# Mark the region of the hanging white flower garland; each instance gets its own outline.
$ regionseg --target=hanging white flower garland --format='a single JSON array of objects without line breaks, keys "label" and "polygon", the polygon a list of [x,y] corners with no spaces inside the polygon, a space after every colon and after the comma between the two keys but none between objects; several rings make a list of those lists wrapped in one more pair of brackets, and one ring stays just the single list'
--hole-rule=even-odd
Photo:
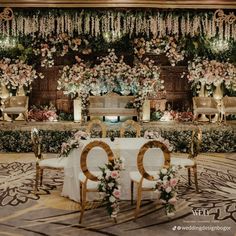
[{"label": "hanging white flower garland", "polygon": [[197,14],[191,18],[189,13],[180,15],[176,15],[176,12],[169,12],[167,15],[162,12],[152,12],[152,14],[147,14],[147,12],[135,12],[111,11],[102,12],[99,16],[96,12],[82,10],[84,11],[72,12],[65,12],[64,14],[54,15],[50,12],[46,13],[43,15],[36,14],[32,16],[26,16],[18,14],[15,14],[15,18],[10,22],[7,21],[0,26],[0,35],[6,36],[8,35],[13,36],[32,35],[38,33],[45,38],[52,34],[67,32],[69,36],[74,36],[74,34],[89,34],[95,37],[101,35],[105,32],[113,32],[124,35],[128,34],[130,37],[134,35],[145,34],[148,36],[152,34],[155,37],[163,37],[167,35],[176,35],[177,37],[181,34],[183,36],[191,35],[192,37],[200,35],[206,36],[209,38],[215,37],[218,33],[221,38],[229,39],[231,38],[235,40],[236,36],[235,30],[236,26],[236,22],[232,24],[228,22],[222,22],[220,23],[214,20],[213,15],[205,14]]}]

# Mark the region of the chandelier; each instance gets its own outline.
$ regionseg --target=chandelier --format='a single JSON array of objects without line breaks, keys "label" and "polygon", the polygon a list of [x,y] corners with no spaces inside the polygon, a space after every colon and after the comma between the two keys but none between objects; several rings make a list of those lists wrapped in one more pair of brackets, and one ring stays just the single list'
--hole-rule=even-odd
[{"label": "chandelier", "polygon": [[12,20],[13,16],[13,10],[10,8],[5,8],[4,7],[3,12],[0,13],[0,22],[3,21],[5,21]]}]

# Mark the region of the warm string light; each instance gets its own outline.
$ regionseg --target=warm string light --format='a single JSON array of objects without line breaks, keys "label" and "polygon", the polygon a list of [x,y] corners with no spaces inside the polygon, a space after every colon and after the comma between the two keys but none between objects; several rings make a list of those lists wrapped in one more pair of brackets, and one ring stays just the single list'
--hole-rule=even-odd
[{"label": "warm string light", "polygon": [[0,39],[0,48],[6,49],[7,48],[14,48],[16,44],[16,40],[15,39],[11,39],[8,37],[4,39]]}]

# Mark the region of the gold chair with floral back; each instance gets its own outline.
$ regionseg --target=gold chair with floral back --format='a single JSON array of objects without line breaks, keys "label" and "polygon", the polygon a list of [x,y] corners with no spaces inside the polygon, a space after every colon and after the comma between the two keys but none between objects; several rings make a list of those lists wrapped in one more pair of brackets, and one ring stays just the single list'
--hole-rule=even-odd
[{"label": "gold chair with floral back", "polygon": [[44,159],[43,156],[41,149],[41,142],[42,140],[39,134],[39,133],[38,129],[34,128],[31,131],[31,139],[33,146],[33,151],[36,158],[36,171],[35,188],[35,192],[39,191],[38,190],[38,182],[40,182],[40,186],[42,185],[43,177],[43,173],[44,169],[55,170],[63,170],[66,165],[67,161],[67,158],[62,157],[58,158],[52,158]]},{"label": "gold chair with floral back", "polygon": [[101,128],[102,134],[102,138],[106,138],[107,132],[107,128],[105,124],[100,120],[99,119],[96,119],[89,121],[86,129],[86,132],[91,134],[92,132],[93,127],[96,126],[100,126]]},{"label": "gold chair with floral back", "polygon": [[127,129],[131,130],[131,128],[134,128],[136,133],[136,137],[140,137],[141,135],[141,127],[139,123],[133,120],[126,120],[126,121],[122,123],[120,130],[120,137],[125,137],[125,132]]},{"label": "gold chair with floral back", "polygon": [[97,148],[98,147],[103,149],[106,153],[108,158],[108,162],[110,162],[114,160],[114,155],[109,145],[104,142],[96,140],[89,143],[84,147],[82,152],[81,154],[80,163],[82,172],[79,174],[80,188],[80,192],[81,212],[79,222],[80,224],[82,221],[86,205],[86,196],[88,192],[98,192],[98,181],[99,181],[98,177],[101,173],[101,171],[96,171],[90,172],[88,168],[87,162],[87,158],[89,153],[93,148]]},{"label": "gold chair with floral back", "polygon": [[195,187],[196,192],[199,193],[198,181],[197,174],[197,165],[196,158],[198,155],[200,151],[200,147],[202,140],[202,131],[199,127],[197,130],[197,133],[196,130],[193,130],[192,132],[190,146],[190,151],[188,157],[189,158],[185,158],[171,157],[171,165],[180,166],[186,168],[188,171],[188,184],[191,185],[191,169],[193,172]]},{"label": "gold chair with floral back", "polygon": [[[151,140],[144,144],[140,149],[137,158],[137,163],[138,171],[131,171],[130,173],[131,185],[131,204],[133,204],[133,198],[134,184],[136,184],[137,188],[136,206],[135,215],[135,219],[136,219],[140,210],[141,201],[142,197],[142,191],[154,191],[155,185],[156,185],[157,175],[157,171],[149,171],[149,173],[145,170],[144,163],[144,156],[147,151],[151,148],[157,148],[162,150],[164,157],[164,165],[165,167],[169,167],[170,163],[170,153],[166,145],[159,141],[155,140]],[[159,158],[158,155],[157,158]]]},{"label": "gold chair with floral back", "polygon": [[3,118],[4,120],[4,114],[10,115],[13,122],[13,115],[16,115],[23,114],[25,120],[28,121],[28,97],[26,96],[11,96],[13,97],[9,97],[5,100],[2,108]]}]

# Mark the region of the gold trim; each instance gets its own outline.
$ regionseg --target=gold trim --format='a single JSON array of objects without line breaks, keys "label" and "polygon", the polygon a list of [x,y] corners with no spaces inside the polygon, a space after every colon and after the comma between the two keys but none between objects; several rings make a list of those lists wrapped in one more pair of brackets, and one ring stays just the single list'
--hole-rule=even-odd
[{"label": "gold trim", "polygon": [[7,7],[2,10],[4,11],[0,13],[0,20],[6,20],[4,21],[12,20],[14,15],[13,12],[13,10],[11,8]]},{"label": "gold trim", "polygon": [[213,9],[220,9],[218,8],[227,9],[236,9],[236,3],[234,0],[222,1],[224,0],[218,1],[209,1],[211,0],[205,1],[192,1],[188,0],[176,1],[172,0],[172,1],[151,0],[147,1],[143,0],[135,0],[137,1],[131,0],[127,1],[123,0],[112,0],[108,1],[102,0],[61,0],[47,0],[43,1],[29,0],[23,0],[19,1],[15,0],[2,0],[0,4],[4,7],[62,7],[82,7],[80,8],[87,7],[95,8],[98,7],[130,7],[153,8],[197,8],[206,9],[204,8]]},{"label": "gold trim", "polygon": [[214,14],[214,21],[221,24],[225,22],[225,23],[232,24],[236,21],[236,15],[235,17],[234,12],[229,13],[229,15],[226,15],[223,10],[219,10],[221,9],[217,10]]},{"label": "gold trim", "polygon": [[105,124],[101,121],[97,119],[93,119],[95,120],[90,121],[87,126],[86,131],[87,133],[91,133],[92,131],[93,126],[100,126],[102,131],[102,138],[106,138],[107,130],[107,128]]},{"label": "gold trim", "polygon": [[164,144],[159,141],[155,140],[151,140],[146,143],[140,148],[137,158],[137,163],[138,169],[142,177],[151,181],[155,180],[154,176],[149,175],[146,171],[143,164],[144,164],[143,161],[146,151],[151,148],[159,148],[162,150],[164,157],[164,165],[165,167],[169,167],[170,165],[170,153],[168,149],[165,144]]},{"label": "gold trim", "polygon": [[134,128],[136,132],[136,137],[138,137],[136,138],[141,137],[141,126],[136,121],[132,120],[126,120],[126,121],[122,123],[120,130],[120,137],[125,137],[125,131],[126,129],[130,129],[131,127],[135,127]]}]

